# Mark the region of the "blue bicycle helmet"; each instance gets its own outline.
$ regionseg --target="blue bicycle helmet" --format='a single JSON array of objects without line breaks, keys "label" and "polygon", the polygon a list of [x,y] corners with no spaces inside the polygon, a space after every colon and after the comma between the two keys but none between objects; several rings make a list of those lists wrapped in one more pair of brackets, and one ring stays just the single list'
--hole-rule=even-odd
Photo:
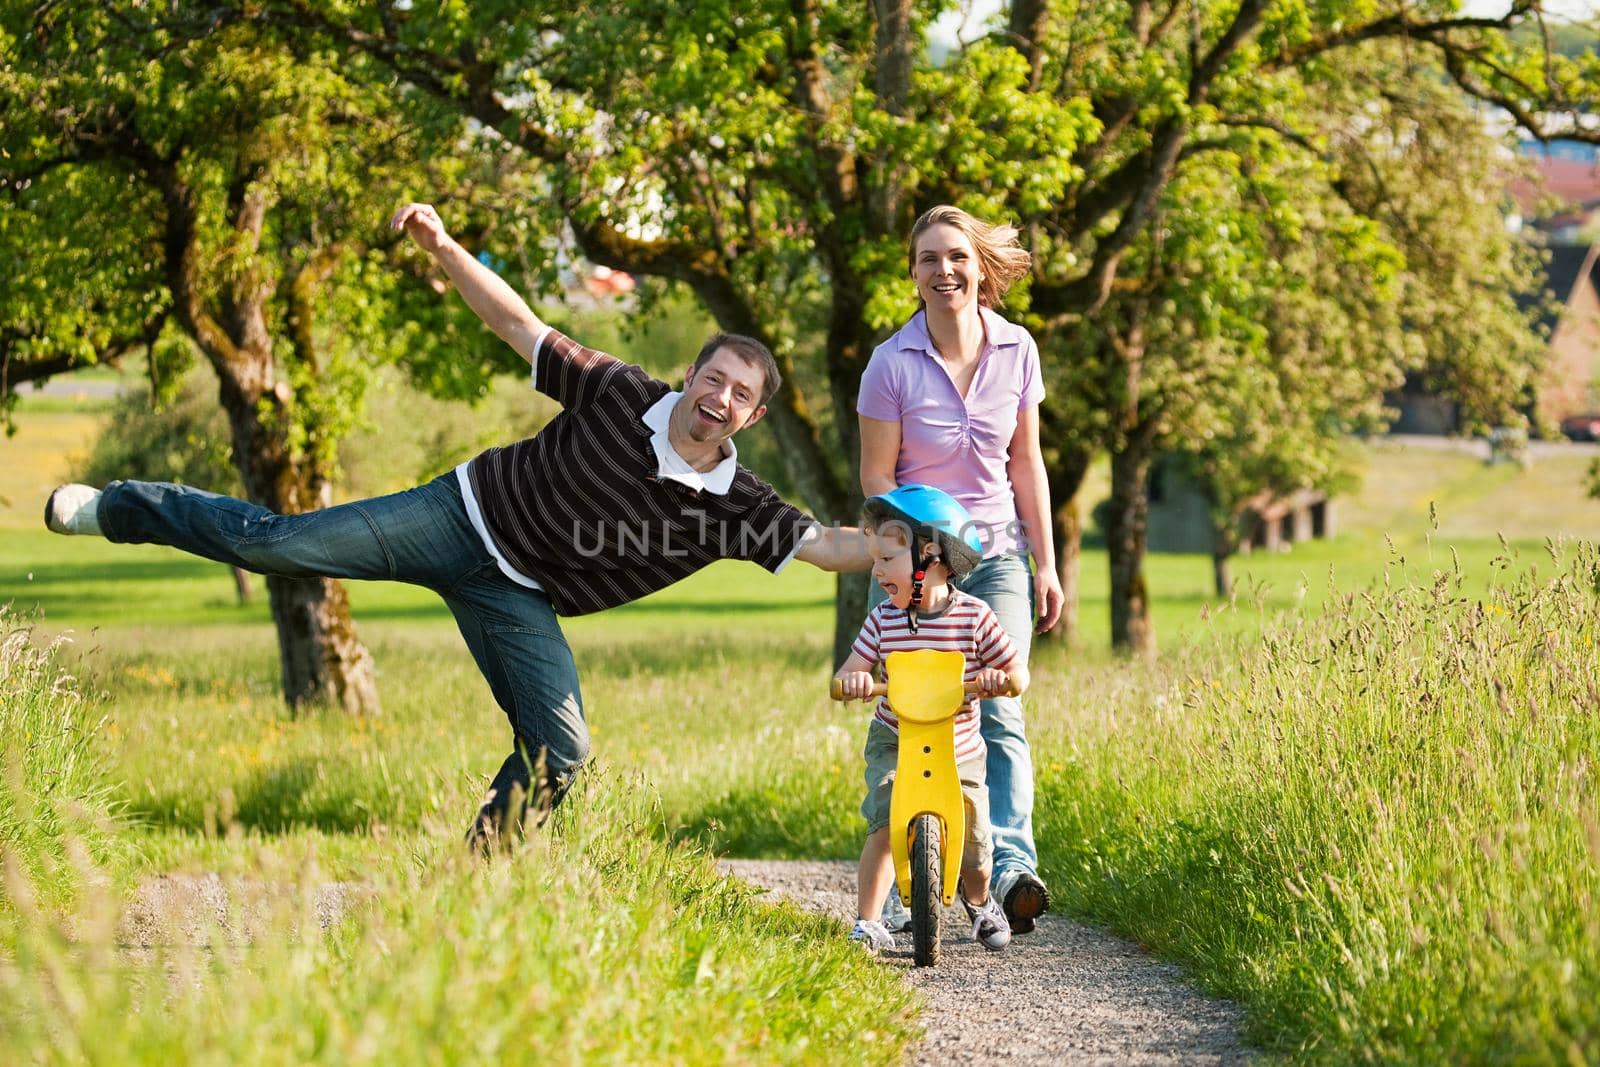
[{"label": "blue bicycle helmet", "polygon": [[894,519],[905,523],[910,533],[914,579],[912,604],[920,602],[924,571],[921,565],[924,544],[934,543],[939,546],[941,559],[955,579],[960,579],[972,571],[982,561],[982,545],[977,535],[976,524],[965,507],[944,491],[923,484],[907,483],[889,492],[871,497],[864,504],[863,513],[874,526]]}]

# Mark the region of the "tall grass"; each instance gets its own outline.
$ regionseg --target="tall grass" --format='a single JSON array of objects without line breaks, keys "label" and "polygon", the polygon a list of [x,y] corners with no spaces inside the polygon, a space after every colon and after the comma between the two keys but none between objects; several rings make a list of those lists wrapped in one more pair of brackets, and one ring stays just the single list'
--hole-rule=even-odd
[{"label": "tall grass", "polygon": [[[63,638],[41,648],[33,642],[31,628],[6,606],[0,606],[0,852],[45,888],[46,899],[60,905],[70,899],[70,885],[44,877],[66,859],[69,832],[103,858],[110,846],[116,807],[102,761],[96,759],[91,746],[103,722],[73,685],[57,660]],[[0,912],[12,906],[8,896],[0,893]]]},{"label": "tall grass", "polygon": [[1078,739],[1075,757],[1044,778],[1038,810],[1048,875],[1076,908],[1186,962],[1212,987],[1248,1003],[1253,1039],[1308,1060],[1590,1062],[1600,1059],[1600,825],[1595,777],[1600,735],[1596,640],[1600,633],[1600,559],[1591,545],[1567,550],[1551,545],[1555,574],[1540,579],[1506,553],[1496,563],[1500,578],[1483,597],[1463,595],[1464,575],[1451,568],[1424,582],[1346,594],[1320,616],[1287,616],[1267,631],[1258,650],[1206,657],[1168,682],[1122,689],[1119,708]]},{"label": "tall grass", "polygon": [[[8,773],[0,793],[0,1046],[8,1063],[455,1063],[531,1054],[562,1063],[892,1063],[912,1036],[912,996],[894,973],[871,964],[833,921],[766,905],[753,890],[719,875],[709,852],[664,838],[661,804],[642,779],[596,770],[546,829],[533,833],[514,855],[486,864],[466,855],[457,823],[472,804],[473,779],[412,760],[423,725],[412,716],[467,680],[452,673],[391,725],[412,738],[411,751],[334,716],[260,722],[247,689],[179,691],[193,681],[132,665],[99,667],[170,697],[119,711],[131,721],[113,736],[60,669],[57,647],[37,647],[15,617],[0,614],[0,720]],[[302,781],[268,771],[259,796],[227,786],[172,808],[131,804],[134,823],[119,817],[102,768],[119,766],[120,748],[165,739],[169,755],[190,750],[184,735],[210,722],[242,733],[201,747],[200,766],[320,768]],[[189,892],[166,892],[125,849],[159,826],[195,839],[180,855],[222,860],[227,908]],[[317,855],[322,841],[333,842],[343,880],[330,876]],[[462,760],[461,741],[439,739],[452,760]]]},{"label": "tall grass", "polygon": [[[329,886],[313,862],[230,881],[234,905],[223,923],[184,937],[161,931],[142,945],[105,897],[59,923],[27,905],[30,886],[11,868],[8,889],[21,904],[13,933],[18,951],[0,971],[0,1043],[13,1061],[36,1063],[479,1063],[526,1057],[561,1063],[890,1063],[908,1038],[910,995],[893,973],[875,966],[826,919],[759,905],[752,890],[719,875],[707,854],[664,844],[648,830],[660,816],[638,784],[590,781],[590,788],[564,808],[556,828],[534,834],[515,855],[487,864],[466,855],[451,827],[374,866],[360,886],[343,886],[346,910],[321,929],[313,899]],[[172,915],[171,930],[193,926],[193,916]]]}]

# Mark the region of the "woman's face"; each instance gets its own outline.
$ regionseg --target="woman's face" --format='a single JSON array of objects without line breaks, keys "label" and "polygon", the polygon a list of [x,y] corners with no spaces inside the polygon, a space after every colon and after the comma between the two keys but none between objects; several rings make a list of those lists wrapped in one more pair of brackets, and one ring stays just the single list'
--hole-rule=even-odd
[{"label": "woman's face", "polygon": [[929,309],[954,312],[977,304],[979,283],[984,277],[979,268],[978,259],[970,239],[960,229],[945,223],[937,223],[923,232],[917,240],[912,271],[919,295]]}]

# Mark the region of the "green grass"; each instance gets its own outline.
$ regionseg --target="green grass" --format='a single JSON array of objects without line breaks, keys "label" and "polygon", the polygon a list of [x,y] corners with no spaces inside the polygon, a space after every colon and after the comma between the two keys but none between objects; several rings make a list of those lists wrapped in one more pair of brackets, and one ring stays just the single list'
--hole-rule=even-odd
[{"label": "green grass", "polygon": [[[59,908],[73,902],[72,885],[46,876],[67,859],[69,835],[103,861],[110,857],[120,813],[112,799],[112,786],[93,737],[103,724],[61,669],[58,656],[61,644],[37,645],[30,630],[8,610],[0,606],[0,856],[15,867],[14,876],[37,885],[46,904]],[[0,915],[10,914],[13,902],[9,895],[0,895]]]},{"label": "green grass", "polygon": [[[32,846],[31,885],[71,887],[7,929],[16,949],[0,983],[24,1012],[0,1014],[0,1047],[45,1061],[223,1058],[343,1059],[479,1059],[529,1040],[565,1059],[890,1061],[907,1040],[904,996],[890,976],[840,951],[838,927],[762,906],[710,876],[701,847],[743,856],[852,857],[859,849],[861,711],[825,700],[833,580],[799,564],[775,579],[746,564],[722,564],[644,603],[566,624],[582,675],[599,767],[561,825],[510,864],[461,864],[456,844],[477,796],[509,745],[509,731],[437,597],[400,585],[350,583],[358,623],[377,664],[385,714],[369,721],[319,711],[292,718],[278,699],[276,653],[265,603],[239,607],[226,569],[164,549],[52,537],[36,526],[44,492],[93,419],[25,412],[15,462],[0,465],[0,599],[40,613],[38,641],[72,631],[56,661],[78,679],[95,777],[84,792],[124,821],[69,821]],[[1151,670],[1109,656],[1104,554],[1085,554],[1081,651],[1040,648],[1027,710],[1038,772],[1040,852],[1059,902],[1185,962],[1209,987],[1244,1000],[1255,1040],[1301,1058],[1407,1061],[1597,1057],[1590,1002],[1600,953],[1592,926],[1591,732],[1594,608],[1576,579],[1558,586],[1541,537],[1600,529],[1600,506],[1581,499],[1582,455],[1515,472],[1459,455],[1369,446],[1367,487],[1342,505],[1338,538],[1238,560],[1239,595],[1214,602],[1208,559],[1157,555],[1148,565],[1164,659]],[[371,887],[351,919],[321,935],[291,906],[244,945],[197,960],[120,958],[89,935],[154,871],[220,872],[248,883],[304,887],[339,879]],[[150,1008],[173,972],[200,977],[167,1016]],[[110,841],[75,860],[70,840]]]},{"label": "green grass", "polygon": [[[158,937],[154,949],[131,953],[120,946],[113,901],[104,897],[60,921],[22,900],[12,932],[13,955],[0,977],[9,999],[0,1019],[0,1042],[12,1060],[42,1063],[214,1062],[367,1064],[491,1062],[524,1057],[567,1063],[892,1063],[909,1035],[910,994],[893,973],[873,965],[826,920],[762,904],[750,890],[720,877],[706,855],[661,842],[650,831],[656,816],[642,787],[591,778],[549,832],[537,835],[514,855],[489,866],[465,856],[452,833],[429,833],[406,845],[394,842],[364,870],[348,915],[324,932],[316,927],[309,896],[327,877],[311,857],[291,865],[261,858],[235,888],[236,899],[275,885],[285,887],[254,913],[235,911],[231,925],[202,926],[198,942]],[[184,916],[160,917],[181,928]]]},{"label": "green grass", "polygon": [[1318,1062],[1592,1062],[1600,1052],[1600,940],[1600,834],[1593,760],[1600,743],[1600,698],[1595,679],[1600,559],[1586,546],[1530,577],[1508,562],[1486,596],[1470,594],[1454,573],[1350,596],[1314,616],[1287,616],[1268,627],[1259,644],[1176,663],[1148,678],[1104,683],[1072,703],[1072,753],[1040,777],[1039,832],[1051,844],[1044,871],[1076,909],[1184,962],[1209,987],[1247,1003],[1254,1040]]}]

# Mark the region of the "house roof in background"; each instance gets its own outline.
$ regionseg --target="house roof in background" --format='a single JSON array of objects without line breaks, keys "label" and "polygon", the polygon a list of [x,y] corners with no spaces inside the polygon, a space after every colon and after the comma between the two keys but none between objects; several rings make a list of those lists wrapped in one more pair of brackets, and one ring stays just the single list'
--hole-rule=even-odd
[{"label": "house roof in background", "polygon": [[1536,207],[1541,196],[1548,196],[1560,201],[1568,209],[1585,207],[1600,204],[1600,172],[1592,161],[1560,158],[1537,158],[1533,162],[1540,181],[1520,177],[1512,182],[1511,193],[1521,211],[1529,217],[1539,217]]},{"label": "house roof in background", "polygon": [[[1572,243],[1548,245],[1549,259],[1545,269],[1544,287],[1552,296],[1557,306],[1553,309],[1547,307],[1540,316],[1540,324],[1553,332],[1562,310],[1570,298],[1579,280],[1587,273],[1591,283],[1600,289],[1600,256],[1595,255],[1600,246]],[[1519,306],[1525,307],[1534,301],[1532,297],[1518,297]]]}]

